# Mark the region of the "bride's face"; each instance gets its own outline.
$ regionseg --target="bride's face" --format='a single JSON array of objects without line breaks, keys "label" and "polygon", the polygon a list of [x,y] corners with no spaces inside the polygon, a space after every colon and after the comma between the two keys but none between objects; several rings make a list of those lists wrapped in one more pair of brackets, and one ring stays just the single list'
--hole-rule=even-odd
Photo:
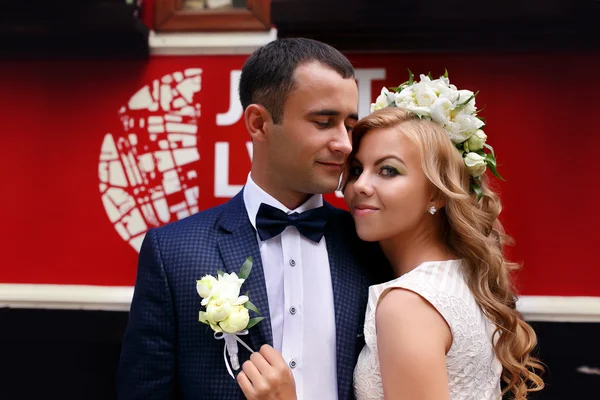
[{"label": "bride's face", "polygon": [[428,212],[432,198],[432,187],[421,166],[421,157],[415,145],[408,140],[398,127],[393,128],[375,129],[368,132],[362,138],[355,158],[349,166],[347,183],[344,192],[345,200],[354,218],[358,235],[364,241],[381,241],[400,235],[409,235],[416,230],[424,219],[431,216]]}]

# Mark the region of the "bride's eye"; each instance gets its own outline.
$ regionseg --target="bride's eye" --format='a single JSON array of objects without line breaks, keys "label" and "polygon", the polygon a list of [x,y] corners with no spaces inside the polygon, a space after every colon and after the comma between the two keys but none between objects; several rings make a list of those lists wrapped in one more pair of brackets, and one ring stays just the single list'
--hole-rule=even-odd
[{"label": "bride's eye", "polygon": [[393,177],[401,174],[399,170],[391,166],[382,166],[380,170],[381,175],[385,176],[386,177]]}]

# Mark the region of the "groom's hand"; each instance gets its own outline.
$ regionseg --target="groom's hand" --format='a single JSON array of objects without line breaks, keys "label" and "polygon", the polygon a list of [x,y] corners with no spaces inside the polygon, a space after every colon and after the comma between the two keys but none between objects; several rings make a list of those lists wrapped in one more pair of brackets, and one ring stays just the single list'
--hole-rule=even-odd
[{"label": "groom's hand", "polygon": [[249,361],[245,362],[242,367],[243,371],[238,374],[237,381],[244,394],[248,400],[296,400],[295,382],[293,375],[287,364],[279,352],[268,345],[263,345],[259,351],[252,354]]}]

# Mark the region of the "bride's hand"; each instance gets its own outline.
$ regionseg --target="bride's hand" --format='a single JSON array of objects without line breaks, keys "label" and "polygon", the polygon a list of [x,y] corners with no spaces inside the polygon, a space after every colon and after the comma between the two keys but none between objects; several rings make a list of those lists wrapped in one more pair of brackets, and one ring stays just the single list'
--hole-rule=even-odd
[{"label": "bride's hand", "polygon": [[263,345],[259,351],[252,354],[249,361],[245,362],[242,367],[243,371],[238,374],[237,381],[244,394],[248,400],[296,400],[295,381],[292,373],[287,364],[278,351],[268,345]]}]

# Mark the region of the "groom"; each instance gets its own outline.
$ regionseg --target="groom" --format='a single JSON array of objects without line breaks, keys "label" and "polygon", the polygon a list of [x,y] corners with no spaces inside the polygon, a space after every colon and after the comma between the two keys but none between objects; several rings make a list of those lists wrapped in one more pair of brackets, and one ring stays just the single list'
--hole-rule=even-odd
[{"label": "groom", "polygon": [[[201,300],[196,291],[196,280],[220,270],[237,273],[248,255],[254,259],[252,273],[241,289],[266,318],[241,338],[255,350],[268,343],[281,352],[295,376],[298,399],[352,399],[352,374],[358,354],[363,346],[362,332],[368,286],[372,280],[366,268],[367,257],[372,269],[382,268],[372,258],[378,251],[358,241],[350,214],[324,203],[322,193],[333,192],[337,187],[344,163],[351,150],[349,133],[357,118],[358,92],[352,65],[340,52],[325,44],[310,39],[278,39],[257,50],[245,63],[240,82],[240,95],[246,126],[253,143],[252,169],[243,190],[226,204],[148,232],[141,249],[136,284],[118,372],[118,398],[122,400],[139,399],[198,399],[230,400],[243,398],[238,385],[228,374],[223,356],[224,342],[214,339],[212,331],[198,321]],[[248,354],[240,345],[240,364],[249,358]],[[304,229],[303,220],[313,229]]]}]

